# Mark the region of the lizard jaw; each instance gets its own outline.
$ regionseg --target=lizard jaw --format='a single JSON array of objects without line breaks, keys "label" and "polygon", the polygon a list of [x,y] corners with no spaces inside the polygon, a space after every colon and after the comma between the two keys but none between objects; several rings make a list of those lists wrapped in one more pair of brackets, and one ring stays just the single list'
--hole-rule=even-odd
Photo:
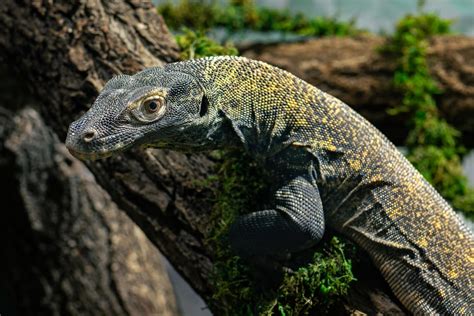
[{"label": "lizard jaw", "polygon": [[109,157],[113,155],[113,151],[103,152],[83,152],[75,150],[71,148],[68,148],[68,150],[71,154],[73,156],[81,160],[96,160],[105,158]]}]

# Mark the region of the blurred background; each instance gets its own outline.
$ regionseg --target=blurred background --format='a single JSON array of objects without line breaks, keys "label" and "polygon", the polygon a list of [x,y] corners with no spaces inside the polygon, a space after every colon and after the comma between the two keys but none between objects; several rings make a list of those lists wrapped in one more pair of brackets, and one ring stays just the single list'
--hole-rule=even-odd
[{"label": "blurred background", "polygon": [[[259,5],[280,9],[295,13],[304,13],[310,17],[322,16],[331,17],[337,17],[343,21],[355,20],[357,25],[362,28],[367,29],[375,33],[389,33],[393,32],[397,21],[402,17],[408,13],[413,13],[417,11],[417,1],[403,0],[392,0],[388,1],[366,0],[349,1],[345,0],[302,0],[298,1],[284,0],[260,0],[255,2]],[[454,19],[453,30],[467,35],[474,35],[474,28],[473,24],[474,14],[474,7],[472,1],[466,0],[427,0],[424,4],[424,10],[428,12],[436,12],[440,17]]]}]

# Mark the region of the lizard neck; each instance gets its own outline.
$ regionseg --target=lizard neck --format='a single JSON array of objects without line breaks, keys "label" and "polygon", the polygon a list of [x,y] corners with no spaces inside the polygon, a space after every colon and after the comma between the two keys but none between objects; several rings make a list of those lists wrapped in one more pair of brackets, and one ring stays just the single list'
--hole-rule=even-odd
[{"label": "lizard neck", "polygon": [[[270,156],[280,151],[294,141],[300,142],[298,135],[305,127],[321,125],[320,115],[314,111],[321,103],[316,100],[319,90],[285,71],[271,66],[265,63],[251,60],[245,58],[224,56],[226,57],[205,58],[171,65],[174,71],[178,70],[193,75],[203,88],[213,109],[231,123],[234,132],[246,149],[256,156]],[[290,92],[288,87],[292,87]]]}]

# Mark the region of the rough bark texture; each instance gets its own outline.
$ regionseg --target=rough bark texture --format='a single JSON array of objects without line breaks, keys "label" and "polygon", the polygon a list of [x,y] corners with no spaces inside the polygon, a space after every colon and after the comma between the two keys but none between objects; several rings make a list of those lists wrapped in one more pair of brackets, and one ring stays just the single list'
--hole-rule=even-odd
[{"label": "rough bark texture", "polygon": [[[65,137],[68,125],[90,106],[103,84],[115,74],[136,72],[148,66],[155,66],[178,59],[178,50],[163,22],[150,2],[134,0],[112,1],[86,0],[80,1],[23,1],[5,0],[0,7],[0,61],[10,67],[10,79],[16,75],[24,78],[24,89],[34,94],[34,105],[39,109],[47,124],[53,128],[62,141]],[[201,241],[210,209],[201,202],[202,193],[194,188],[194,180],[205,179],[212,164],[204,155],[187,156],[183,154],[152,150],[136,150],[122,156],[89,164],[97,179],[120,206],[124,209],[200,294],[208,298],[211,289],[209,277],[212,266],[210,256]]]},{"label": "rough bark texture", "polygon": [[[69,124],[89,106],[106,80],[116,73],[133,73],[145,67],[158,65],[177,59],[177,49],[161,19],[149,2],[134,0],[101,1],[97,0],[65,1],[25,1],[3,0],[0,9],[0,61],[9,66],[12,72],[22,77],[25,89],[29,89],[34,97],[34,105],[39,109],[48,125],[52,127],[62,141]],[[111,195],[113,199],[132,218],[205,300],[209,300],[213,290],[211,277],[213,253],[202,241],[208,227],[211,208],[208,200],[209,194],[194,184],[206,178],[213,168],[213,163],[206,155],[188,155],[172,152],[149,149],[136,149],[117,157],[88,164],[98,181]],[[360,286],[353,287],[344,311],[358,309],[369,312],[385,311],[389,308],[399,311],[384,284],[376,273],[376,284],[359,282]],[[362,279],[373,278],[372,266],[367,262]],[[384,304],[374,303],[384,300],[391,302]]]},{"label": "rough bark texture", "polygon": [[[402,145],[407,133],[406,115],[391,116],[387,114],[387,109],[399,105],[401,100],[401,94],[394,89],[392,83],[393,74],[396,66],[394,59],[380,54],[378,49],[386,42],[385,38],[373,36],[364,36],[352,38],[325,38],[298,43],[266,45],[258,45],[242,48],[245,56],[265,61],[285,69],[314,85],[346,102],[373,123],[394,142]],[[438,105],[444,117],[464,133],[463,142],[469,146],[474,146],[474,38],[462,36],[443,36],[432,39],[428,52],[428,61],[432,73],[439,83],[443,93],[437,97]]]},{"label": "rough bark texture", "polygon": [[0,215],[0,229],[4,235],[2,239],[1,297],[0,310],[8,315],[176,315],[177,311],[172,287],[156,249],[137,226],[122,212],[115,205],[95,181],[93,176],[83,164],[71,156],[50,129],[45,126],[37,112],[31,109],[25,109],[15,116],[0,107],[0,162],[2,211]]}]

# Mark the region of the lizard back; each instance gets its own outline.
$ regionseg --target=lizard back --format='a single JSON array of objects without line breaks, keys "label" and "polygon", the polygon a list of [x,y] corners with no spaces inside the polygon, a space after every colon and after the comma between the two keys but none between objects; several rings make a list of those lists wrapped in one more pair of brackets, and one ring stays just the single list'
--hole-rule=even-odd
[{"label": "lizard back", "polygon": [[291,147],[310,153],[318,174],[317,181],[321,196],[326,222],[336,230],[351,238],[369,253],[396,295],[409,310],[415,313],[464,314],[474,313],[474,237],[449,205],[409,162],[403,156],[390,141],[366,120],[342,102],[287,72],[264,63],[237,57],[214,57],[168,65],[165,69],[184,71],[193,76],[199,81],[210,98],[231,121],[245,148],[257,157],[269,158],[284,149]]}]

